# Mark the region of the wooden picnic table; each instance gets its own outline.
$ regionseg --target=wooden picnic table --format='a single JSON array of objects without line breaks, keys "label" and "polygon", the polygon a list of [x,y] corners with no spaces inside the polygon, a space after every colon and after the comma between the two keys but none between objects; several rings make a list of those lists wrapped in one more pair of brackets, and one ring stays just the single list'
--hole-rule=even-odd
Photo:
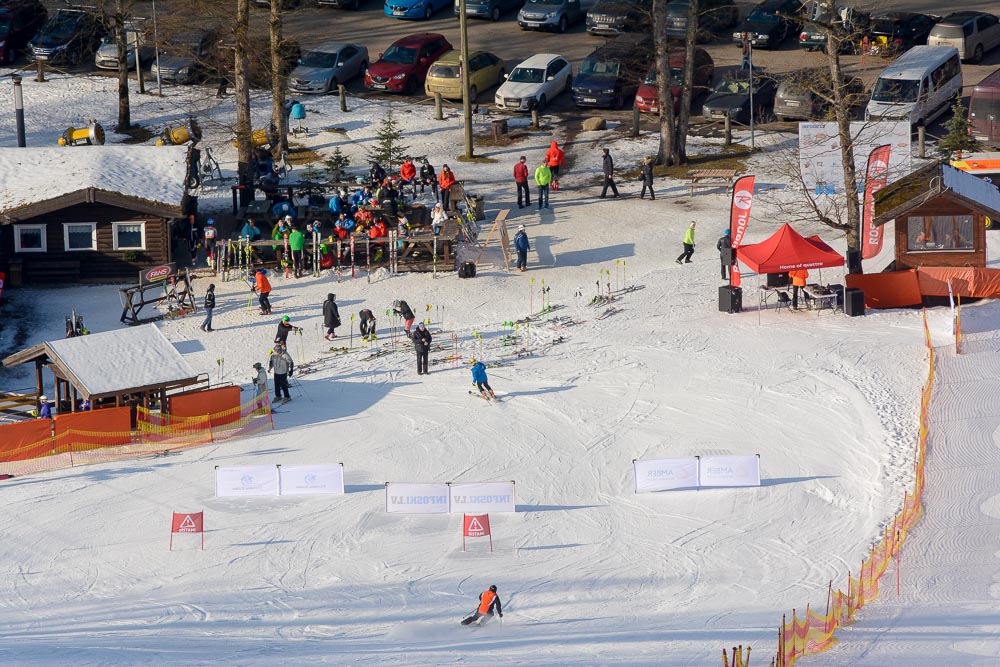
[{"label": "wooden picnic table", "polygon": [[733,184],[740,173],[737,169],[706,169],[698,170],[696,169],[687,171],[686,177],[689,182],[689,195],[693,196],[695,188],[711,188],[724,186],[726,193]]}]

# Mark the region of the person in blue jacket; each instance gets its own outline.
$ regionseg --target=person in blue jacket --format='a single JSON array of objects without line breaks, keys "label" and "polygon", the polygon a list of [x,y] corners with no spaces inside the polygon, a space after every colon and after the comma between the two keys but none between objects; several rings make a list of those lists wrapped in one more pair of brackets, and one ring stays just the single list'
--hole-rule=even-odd
[{"label": "person in blue jacket", "polygon": [[473,358],[471,363],[473,364],[471,369],[472,373],[473,382],[477,387],[484,398],[495,398],[494,392],[488,383],[488,379],[486,371],[486,367],[484,363]]},{"label": "person in blue jacket", "polygon": [[39,418],[52,419],[52,407],[45,395],[41,395],[39,399],[41,406],[39,412]]},{"label": "person in blue jacket", "polygon": [[514,238],[514,245],[518,255],[517,266],[519,272],[523,272],[526,268],[527,254],[530,249],[530,245],[528,237],[525,231],[524,225],[519,225],[517,233]]}]

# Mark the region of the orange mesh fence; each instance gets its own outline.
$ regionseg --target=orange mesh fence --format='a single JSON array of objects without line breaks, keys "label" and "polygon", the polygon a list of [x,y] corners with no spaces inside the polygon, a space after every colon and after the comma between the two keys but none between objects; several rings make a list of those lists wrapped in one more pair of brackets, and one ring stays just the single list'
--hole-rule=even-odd
[{"label": "orange mesh fence", "polygon": [[923,319],[925,342],[929,352],[929,367],[928,376],[922,390],[919,420],[918,440],[915,455],[915,478],[913,492],[905,492],[902,507],[885,530],[879,542],[873,545],[869,555],[861,564],[856,577],[848,571],[846,590],[833,590],[832,581],[827,594],[827,607],[824,613],[818,613],[807,606],[802,618],[793,608],[790,621],[783,615],[778,635],[778,650],[774,664],[778,667],[790,667],[801,657],[823,652],[835,644],[834,632],[840,627],[853,621],[858,610],[878,597],[882,578],[892,560],[897,558],[909,532],[923,514],[921,501],[925,480],[924,470],[927,439],[929,431],[929,410],[934,379],[934,363],[935,357],[925,313]]},{"label": "orange mesh fence", "polygon": [[[216,441],[242,437],[274,428],[268,395],[263,394],[245,403],[217,413],[189,417],[159,414],[141,407],[137,409],[136,430],[129,430],[130,409],[126,407],[57,416],[57,434],[52,436],[53,421],[35,420],[0,427],[0,474],[23,475],[72,466],[112,461],[196,446]],[[92,427],[97,424],[108,427],[100,430],[69,427],[76,424]],[[220,428],[213,428],[213,424],[221,424]]]},{"label": "orange mesh fence", "polygon": [[[240,396],[241,390],[237,385],[212,389],[188,392],[174,395],[168,398],[170,414],[183,417],[210,416],[213,427],[223,426],[239,419]],[[234,407],[238,411],[233,413]]]}]

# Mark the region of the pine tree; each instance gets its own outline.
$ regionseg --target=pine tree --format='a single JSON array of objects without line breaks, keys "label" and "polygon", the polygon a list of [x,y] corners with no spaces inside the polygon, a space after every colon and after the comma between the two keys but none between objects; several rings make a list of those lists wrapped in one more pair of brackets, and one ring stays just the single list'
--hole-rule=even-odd
[{"label": "pine tree", "polygon": [[981,146],[970,132],[971,128],[964,105],[958,100],[952,107],[953,117],[943,125],[948,132],[939,140],[936,150],[938,154],[955,160],[959,153],[966,154],[980,150]]},{"label": "pine tree", "polygon": [[350,164],[350,159],[337,147],[331,157],[324,161],[325,169],[327,177],[331,182],[340,182],[346,179],[346,170]]},{"label": "pine tree", "polygon": [[410,147],[401,144],[402,132],[394,117],[392,107],[389,106],[377,132],[376,140],[367,153],[367,159],[371,162],[377,162],[388,172],[394,171],[395,166],[401,164]]}]

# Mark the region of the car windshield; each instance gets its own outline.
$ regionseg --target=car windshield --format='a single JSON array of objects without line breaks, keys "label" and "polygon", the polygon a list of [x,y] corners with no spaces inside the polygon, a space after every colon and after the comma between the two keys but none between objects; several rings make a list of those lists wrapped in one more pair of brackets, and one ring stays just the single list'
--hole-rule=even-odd
[{"label": "car windshield", "polygon": [[897,103],[901,103],[916,102],[920,86],[920,80],[896,79],[889,79],[879,78],[876,83],[872,95],[872,100],[880,102]]},{"label": "car windshield", "polygon": [[770,11],[757,9],[748,14],[747,21],[751,23],[766,23],[771,24],[780,22],[778,15]]},{"label": "car windshield", "polygon": [[336,63],[337,54],[315,51],[311,51],[300,60],[300,64],[306,67],[323,68],[333,68]]},{"label": "car windshield", "polygon": [[618,76],[620,69],[620,64],[612,61],[584,59],[580,67],[580,74],[600,78],[614,78]]},{"label": "car windshield", "polygon": [[748,80],[723,80],[715,87],[715,92],[726,94],[747,94],[750,88]]},{"label": "car windshield", "polygon": [[429,72],[429,76],[436,78],[456,79],[460,77],[461,71],[459,65],[455,64],[434,64]]},{"label": "car windshield", "polygon": [[528,0],[526,5],[545,6],[559,6],[564,4],[564,0]]},{"label": "car windshield", "polygon": [[52,39],[59,40],[67,40],[72,37],[75,32],[78,21],[76,16],[57,16],[50,20],[46,26],[41,32]]},{"label": "car windshield", "polygon": [[517,67],[510,74],[508,81],[520,83],[542,83],[544,79],[544,70],[535,68],[529,68]]},{"label": "car windshield", "polygon": [[971,118],[984,118],[990,115],[1000,115],[1000,98],[989,95],[974,94],[971,100],[969,114]]},{"label": "car windshield", "polygon": [[381,56],[381,62],[401,64],[412,64],[416,62],[418,50],[414,48],[404,47],[393,45]]}]

